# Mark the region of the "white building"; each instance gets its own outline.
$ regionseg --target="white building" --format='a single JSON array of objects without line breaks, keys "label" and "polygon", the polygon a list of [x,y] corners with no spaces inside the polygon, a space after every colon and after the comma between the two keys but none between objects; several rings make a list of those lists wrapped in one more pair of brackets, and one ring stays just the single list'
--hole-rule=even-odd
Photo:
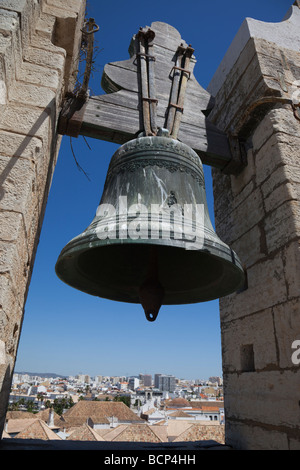
[{"label": "white building", "polygon": [[130,377],[128,381],[128,388],[131,390],[136,390],[139,386],[140,382],[138,378],[134,377]]}]

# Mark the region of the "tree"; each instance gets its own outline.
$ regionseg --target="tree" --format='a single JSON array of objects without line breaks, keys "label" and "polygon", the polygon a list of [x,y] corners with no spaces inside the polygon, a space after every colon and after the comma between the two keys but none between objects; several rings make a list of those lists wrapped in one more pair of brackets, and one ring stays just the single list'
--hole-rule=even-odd
[{"label": "tree", "polygon": [[119,402],[123,402],[124,404],[130,408],[130,397],[128,396],[122,395],[124,396],[118,396],[114,397],[114,400],[113,401]]},{"label": "tree", "polygon": [[57,399],[54,399],[53,404],[53,409],[57,414],[61,416],[62,415],[64,410],[67,409],[71,408],[74,404],[74,403],[71,397],[67,398]]},{"label": "tree", "polygon": [[34,410],[34,402],[30,400],[30,401],[27,402],[27,411],[32,413]]}]

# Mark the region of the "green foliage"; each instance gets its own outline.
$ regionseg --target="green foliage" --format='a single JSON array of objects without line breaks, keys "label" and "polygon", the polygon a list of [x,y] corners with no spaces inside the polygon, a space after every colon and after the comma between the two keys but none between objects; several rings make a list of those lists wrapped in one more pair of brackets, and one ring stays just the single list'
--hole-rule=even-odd
[{"label": "green foliage", "polygon": [[[64,410],[71,408],[74,404],[73,400],[70,396],[69,398],[55,399],[53,403],[49,400],[44,401],[45,408],[49,408],[53,407],[54,411],[61,416]],[[26,407],[26,411],[32,413],[37,412],[37,404],[30,400],[26,400],[25,398],[22,398],[17,401],[9,404],[8,409],[10,411],[19,411],[21,406],[24,410],[24,406]]]},{"label": "green foliage", "polygon": [[123,395],[125,396],[118,396],[114,397],[113,401],[122,402],[129,407],[130,407],[130,398],[131,397]]},{"label": "green foliage", "polygon": [[73,400],[70,396],[69,398],[56,399],[54,400],[52,406],[51,404],[49,405],[53,407],[54,412],[61,416],[62,415],[64,410],[71,408],[74,404]]}]

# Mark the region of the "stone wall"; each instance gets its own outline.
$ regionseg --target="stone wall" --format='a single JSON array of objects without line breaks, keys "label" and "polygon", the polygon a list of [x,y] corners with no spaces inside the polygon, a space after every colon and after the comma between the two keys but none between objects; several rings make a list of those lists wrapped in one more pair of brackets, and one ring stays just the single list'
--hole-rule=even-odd
[{"label": "stone wall", "polygon": [[0,7],[0,216],[0,419],[0,435],[2,434],[15,360],[22,323],[23,313],[46,203],[61,139],[56,132],[57,119],[65,92],[73,89],[76,78],[77,63],[81,41],[81,33],[85,12],[85,0],[2,0]]},{"label": "stone wall", "polygon": [[[231,49],[226,60],[227,71],[225,76],[217,73],[210,90],[216,97],[216,105],[210,118],[223,129],[243,140],[247,151],[247,166],[236,176],[213,170],[216,230],[220,237],[237,252],[247,273],[247,289],[219,300],[220,306],[226,429],[226,444],[238,449],[300,449],[300,365],[292,362],[292,342],[300,337],[300,161],[299,157],[300,141],[300,119],[296,109],[292,107],[291,97],[297,88],[295,81],[300,79],[300,53],[292,49],[295,43],[284,41],[285,23],[274,25],[268,37],[261,37],[267,33],[263,23],[257,22],[255,33],[251,34],[251,24],[238,52],[229,66]],[[289,34],[293,34],[293,22],[297,25],[296,36],[300,26],[300,12],[298,6],[294,6],[290,14]]]}]

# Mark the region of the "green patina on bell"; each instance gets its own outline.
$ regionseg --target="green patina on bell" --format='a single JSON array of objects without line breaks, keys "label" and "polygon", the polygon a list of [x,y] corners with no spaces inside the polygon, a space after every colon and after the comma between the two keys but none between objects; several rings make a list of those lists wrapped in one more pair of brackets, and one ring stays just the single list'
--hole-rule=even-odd
[{"label": "green patina on bell", "polygon": [[62,251],[56,264],[56,273],[61,280],[73,287],[89,294],[117,301],[142,304],[148,321],[155,320],[161,305],[186,304],[207,301],[225,296],[242,288],[244,284],[244,272],[237,256],[216,234],[211,223],[207,206],[203,170],[200,158],[190,147],[174,139],[163,136],[138,137],[124,144],[116,151],[111,160],[101,200],[95,217],[87,229],[68,243]]}]

